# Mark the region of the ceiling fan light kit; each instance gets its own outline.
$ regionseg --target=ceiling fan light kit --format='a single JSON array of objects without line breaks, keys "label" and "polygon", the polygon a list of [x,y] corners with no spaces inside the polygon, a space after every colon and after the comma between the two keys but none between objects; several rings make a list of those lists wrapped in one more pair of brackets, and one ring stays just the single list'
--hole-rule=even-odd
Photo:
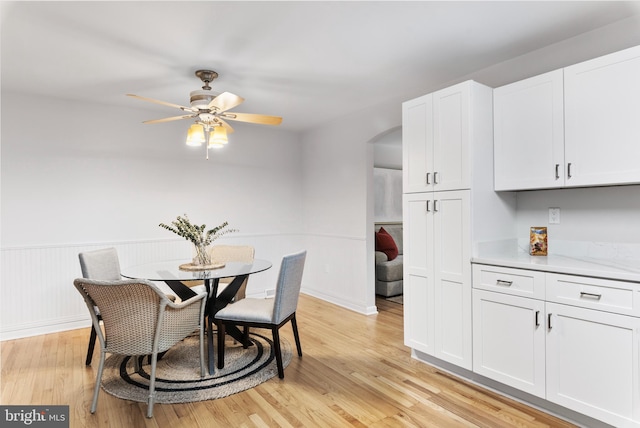
[{"label": "ceiling fan light kit", "polygon": [[160,119],[143,121],[147,124],[160,123],[185,119],[195,119],[195,123],[191,125],[187,133],[186,144],[190,146],[200,146],[206,143],[207,157],[209,148],[221,148],[228,143],[227,134],[235,131],[225,120],[233,120],[243,122],[268,125],[279,125],[282,121],[282,117],[245,113],[232,113],[227,111],[241,104],[245,99],[229,92],[224,92],[218,95],[212,92],[209,83],[219,76],[217,72],[210,70],[198,70],[194,73],[204,84],[201,89],[190,92],[190,107],[183,106],[127,93],[127,96],[179,109],[189,114]]}]

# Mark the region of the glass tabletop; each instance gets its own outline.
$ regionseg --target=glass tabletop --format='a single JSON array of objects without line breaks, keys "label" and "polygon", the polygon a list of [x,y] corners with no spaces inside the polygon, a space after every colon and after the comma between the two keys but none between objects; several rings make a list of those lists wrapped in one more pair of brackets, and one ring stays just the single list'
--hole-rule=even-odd
[{"label": "glass tabletop", "polygon": [[143,264],[122,269],[121,274],[124,278],[139,279],[144,279],[152,281],[165,281],[169,280],[182,281],[222,278],[233,277],[261,272],[271,268],[272,263],[266,260],[256,259],[252,263],[240,262],[226,262],[225,267],[202,271],[189,271],[180,269],[178,266],[192,262],[189,260],[173,260]]}]

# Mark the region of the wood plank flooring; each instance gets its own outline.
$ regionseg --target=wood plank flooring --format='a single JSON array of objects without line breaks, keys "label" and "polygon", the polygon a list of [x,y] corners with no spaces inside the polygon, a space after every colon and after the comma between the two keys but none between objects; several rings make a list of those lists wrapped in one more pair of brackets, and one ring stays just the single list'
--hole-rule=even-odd
[{"label": "wood plank flooring", "polygon": [[[250,390],[217,400],[175,405],[155,404],[153,419],[146,419],[146,404],[122,400],[100,391],[97,413],[89,414],[96,368],[83,365],[90,329],[85,329],[1,342],[1,404],[70,404],[70,427],[84,427],[369,427],[569,427],[573,425],[454,377],[410,358],[409,349],[403,345],[402,305],[378,299],[379,314],[372,316],[364,316],[303,294],[300,299],[297,316],[303,351],[301,360],[295,354],[282,380],[274,378]],[[280,331],[290,343],[294,343],[290,325]],[[97,368],[98,352],[93,362]]]}]

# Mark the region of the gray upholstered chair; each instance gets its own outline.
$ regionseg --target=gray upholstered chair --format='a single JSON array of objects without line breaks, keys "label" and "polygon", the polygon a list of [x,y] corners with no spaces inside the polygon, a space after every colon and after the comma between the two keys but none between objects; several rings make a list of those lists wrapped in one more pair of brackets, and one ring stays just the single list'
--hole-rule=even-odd
[{"label": "gray upholstered chair", "polygon": [[284,378],[284,372],[279,335],[279,329],[289,321],[291,321],[298,354],[301,358],[302,354],[296,319],[296,313],[306,255],[306,250],[283,257],[281,265],[274,298],[265,299],[251,298],[246,298],[228,305],[215,314],[215,322],[218,327],[218,368],[224,368],[225,324],[244,325],[244,344],[248,343],[249,327],[266,328],[272,330],[274,350],[276,357],[279,378]]},{"label": "gray upholstered chair", "polygon": [[[203,378],[205,374],[204,353],[204,328],[205,294],[200,294],[178,304],[173,302],[153,283],[143,280],[126,280],[104,281],[81,278],[74,280],[74,285],[83,297],[91,315],[92,320],[101,348],[100,359],[91,408],[91,413],[95,413],[105,361],[106,353],[134,356],[143,356],[150,355],[151,365],[147,417],[152,417],[155,393],[155,378],[158,353],[164,352],[197,330],[199,334],[200,344],[200,374]],[[103,334],[95,308],[99,308],[104,328]]]},{"label": "gray upholstered chair", "polygon": [[[82,274],[84,278],[109,281],[121,279],[121,271],[117,252],[115,248],[106,248],[97,250],[79,253],[79,257]],[[91,363],[95,345],[96,337],[96,330],[94,324],[92,326],[85,364],[89,366]],[[101,320],[99,311],[95,308],[98,319]]]}]

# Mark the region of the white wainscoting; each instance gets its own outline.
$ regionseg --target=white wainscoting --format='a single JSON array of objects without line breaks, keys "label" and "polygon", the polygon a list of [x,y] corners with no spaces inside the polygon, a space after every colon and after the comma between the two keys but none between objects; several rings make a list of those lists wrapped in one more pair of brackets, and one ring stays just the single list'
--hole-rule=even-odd
[{"label": "white wainscoting", "polygon": [[[90,326],[90,319],[86,305],[73,285],[73,280],[81,275],[78,253],[102,248],[113,247],[117,249],[121,266],[125,267],[156,261],[188,258],[191,253],[191,243],[182,239],[115,242],[15,248],[5,248],[1,249],[0,324],[0,340],[7,340]],[[257,275],[255,280],[249,282],[247,295],[266,295],[266,289],[274,288],[282,255],[302,249],[300,235],[271,235],[223,237],[224,243],[243,245],[255,245],[256,257],[273,261],[273,268]]]}]

